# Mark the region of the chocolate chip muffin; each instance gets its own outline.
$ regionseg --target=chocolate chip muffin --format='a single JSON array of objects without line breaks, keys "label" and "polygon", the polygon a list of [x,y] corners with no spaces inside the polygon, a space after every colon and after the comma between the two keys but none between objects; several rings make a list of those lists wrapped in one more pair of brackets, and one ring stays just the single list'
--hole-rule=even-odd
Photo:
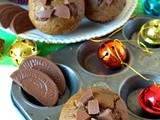
[{"label": "chocolate chip muffin", "polygon": [[124,7],[126,3],[126,0],[85,0],[85,16],[92,21],[105,23],[106,22],[113,20],[114,18],[120,14]]},{"label": "chocolate chip muffin", "polygon": [[29,0],[28,7],[29,5],[29,15],[30,19],[36,28],[45,33],[48,34],[54,35],[59,34],[64,34],[69,33],[73,31],[79,26],[81,21],[84,16],[85,5],[84,4],[84,0]]},{"label": "chocolate chip muffin", "polygon": [[92,87],[94,88],[89,88],[81,91],[76,94],[69,99],[62,109],[62,110],[60,114],[60,119],[58,120],[129,120],[129,116],[127,110],[126,104],[124,102],[119,96],[119,95],[106,88],[100,88]]}]

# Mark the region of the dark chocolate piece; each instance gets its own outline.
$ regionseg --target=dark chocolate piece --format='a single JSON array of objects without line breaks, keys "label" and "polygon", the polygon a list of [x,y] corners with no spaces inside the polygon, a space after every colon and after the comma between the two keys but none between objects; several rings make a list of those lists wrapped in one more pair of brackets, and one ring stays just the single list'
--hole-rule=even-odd
[{"label": "dark chocolate piece", "polygon": [[93,99],[93,94],[91,90],[90,89],[86,91],[81,97],[78,102],[85,104],[83,105],[87,104],[88,101],[92,99]]},{"label": "dark chocolate piece", "polygon": [[3,8],[0,12],[0,26],[5,27],[3,28],[8,28],[9,27],[12,20],[17,13],[25,11],[25,10],[18,6],[11,6],[9,7]]},{"label": "dark chocolate piece", "polygon": [[98,120],[113,120],[112,115],[111,117],[111,112],[113,112],[109,109],[106,109],[106,110],[99,114],[98,118],[100,119]]},{"label": "dark chocolate piece", "polygon": [[35,28],[31,21],[30,20],[28,15],[28,11],[23,11],[25,12],[21,12],[15,15],[10,25],[10,29],[14,32],[18,34],[31,30]]},{"label": "dark chocolate piece", "polygon": [[54,9],[48,9],[50,10],[40,11],[39,14],[38,19],[42,19],[41,20],[50,18],[52,16]]},{"label": "dark chocolate piece", "polygon": [[65,0],[64,2],[65,4],[69,4],[75,2],[75,0]]},{"label": "dark chocolate piece", "polygon": [[1,4],[0,7],[0,11],[4,9],[5,8],[12,6],[16,6],[12,4]]},{"label": "dark chocolate piece", "polygon": [[32,56],[34,57],[29,57],[24,60],[23,61],[21,65],[19,66],[20,70],[22,68],[26,68],[35,69],[40,71],[46,74],[54,81],[58,88],[60,94],[63,94],[66,88],[66,84],[65,79],[62,72],[61,71],[57,65],[51,61],[49,59],[38,56]]},{"label": "dark chocolate piece", "polygon": [[56,16],[68,19],[70,18],[70,12],[69,8],[65,5],[61,5],[54,8],[55,9],[54,14]]},{"label": "dark chocolate piece", "polygon": [[87,106],[88,110],[88,114],[91,115],[95,115],[100,113],[99,104],[97,100],[91,100],[89,101],[88,102],[88,108]]},{"label": "dark chocolate piece", "polygon": [[105,0],[108,5],[110,5],[111,4],[113,0]]},{"label": "dark chocolate piece", "polygon": [[76,120],[90,120],[91,117],[88,115],[85,109],[77,109],[76,112]]},{"label": "dark chocolate piece", "polygon": [[57,87],[50,77],[43,73],[43,72],[36,70],[32,69],[28,69],[24,68],[26,69],[21,69],[17,70],[10,75],[12,76],[10,76],[13,80],[15,82],[20,86],[29,94],[34,97],[38,101],[45,106],[54,106],[56,103],[58,99],[58,91]]},{"label": "dark chocolate piece", "polygon": [[3,39],[0,39],[0,54],[2,52],[4,41]]}]

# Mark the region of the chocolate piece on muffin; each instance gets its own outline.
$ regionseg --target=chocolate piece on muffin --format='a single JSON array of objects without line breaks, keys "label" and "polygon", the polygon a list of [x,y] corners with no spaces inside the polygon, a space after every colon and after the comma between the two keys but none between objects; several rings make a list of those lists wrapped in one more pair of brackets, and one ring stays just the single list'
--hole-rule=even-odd
[{"label": "chocolate piece on muffin", "polygon": [[24,60],[22,60],[24,61],[20,64],[19,69],[26,68],[31,69],[35,69],[40,71],[48,75],[54,82],[56,84],[60,94],[62,95],[64,92],[66,88],[66,84],[65,79],[63,75],[63,74],[58,66],[54,63],[48,59],[38,56],[31,56],[33,57],[29,57]]},{"label": "chocolate piece on muffin", "polygon": [[69,33],[73,31],[79,26],[81,21],[84,16],[85,5],[84,4],[84,0],[29,0],[29,5],[28,3],[29,9],[29,15],[30,19],[37,29],[38,29],[45,33],[53,35],[60,34],[64,34]]},{"label": "chocolate piece on muffin", "polygon": [[85,0],[85,16],[90,20],[95,22],[99,22],[104,23],[112,20],[120,14],[125,6],[126,2],[126,0]]},{"label": "chocolate piece on muffin", "polygon": [[4,28],[8,28],[9,27],[12,20],[17,13],[25,11],[25,10],[18,6],[8,6],[10,7],[6,7],[0,10],[0,26],[2,26]]},{"label": "chocolate piece on muffin", "polygon": [[55,105],[58,99],[58,89],[56,85],[51,78],[42,72],[37,70],[31,69],[19,69],[12,73],[10,77],[14,80],[15,84],[16,83],[23,88],[26,92],[32,96],[38,101],[45,106],[46,106],[50,107]]},{"label": "chocolate piece on muffin", "polygon": [[[62,109],[59,120],[129,120],[129,117],[127,109],[125,102],[121,99],[119,95],[106,88],[99,88],[94,87],[86,89],[85,89],[72,96],[66,103]],[[84,103],[84,99],[87,100],[87,104],[86,101]],[[88,94],[90,97],[85,96]]]},{"label": "chocolate piece on muffin", "polygon": [[11,24],[10,25],[10,29],[14,32],[18,34],[31,30],[35,28],[31,21],[30,20],[28,15],[28,11],[23,11],[25,12],[20,12],[16,14],[12,20]]}]

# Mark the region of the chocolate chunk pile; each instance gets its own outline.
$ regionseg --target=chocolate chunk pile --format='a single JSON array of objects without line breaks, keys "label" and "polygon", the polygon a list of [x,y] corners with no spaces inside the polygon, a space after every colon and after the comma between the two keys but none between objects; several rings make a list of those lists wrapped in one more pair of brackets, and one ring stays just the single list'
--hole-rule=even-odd
[{"label": "chocolate chunk pile", "polygon": [[28,11],[27,11],[24,9],[16,5],[10,4],[1,4],[0,7],[0,26],[4,28],[9,28],[14,32],[18,34],[22,33],[35,28],[31,22],[28,15]]},{"label": "chocolate chunk pile", "polygon": [[66,88],[66,83],[63,74],[57,65],[51,61],[45,58],[36,56],[31,56],[33,57],[29,57],[24,60],[19,67],[19,69],[12,73],[10,77],[14,80],[13,81],[23,88],[26,92],[32,96],[43,105],[46,106],[50,107],[55,105],[57,103],[58,99],[59,96],[63,94]]},{"label": "chocolate chunk pile", "polygon": [[76,120],[113,120],[111,113],[112,115],[112,113],[111,109],[107,108],[105,109],[101,106],[99,104],[98,100],[95,99],[93,94],[91,90],[87,90],[81,97],[78,101],[76,105],[77,106],[76,115]]}]

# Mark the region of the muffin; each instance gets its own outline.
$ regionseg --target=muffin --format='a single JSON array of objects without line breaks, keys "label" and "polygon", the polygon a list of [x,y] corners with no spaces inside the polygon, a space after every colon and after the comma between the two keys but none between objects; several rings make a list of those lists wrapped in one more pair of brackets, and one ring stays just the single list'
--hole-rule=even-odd
[{"label": "muffin", "polygon": [[79,26],[81,21],[84,16],[85,7],[84,2],[84,0],[44,0],[29,0],[28,6],[29,8],[29,15],[30,19],[36,28],[45,33],[48,34],[54,35],[59,34],[64,34],[69,33],[73,31]]},{"label": "muffin", "polygon": [[70,98],[66,103],[62,109],[61,113],[60,114],[60,119],[58,120],[129,120],[129,116],[127,110],[126,104],[125,103],[119,96],[119,95],[106,88],[99,88],[93,87],[91,88],[85,89],[79,92]]},{"label": "muffin", "polygon": [[28,4],[28,0],[9,0],[9,1],[19,4],[23,4],[27,5]]},{"label": "muffin", "polygon": [[89,20],[97,22],[101,22],[104,23],[112,20],[120,14],[124,7],[126,3],[126,0],[85,0],[85,15]]}]

